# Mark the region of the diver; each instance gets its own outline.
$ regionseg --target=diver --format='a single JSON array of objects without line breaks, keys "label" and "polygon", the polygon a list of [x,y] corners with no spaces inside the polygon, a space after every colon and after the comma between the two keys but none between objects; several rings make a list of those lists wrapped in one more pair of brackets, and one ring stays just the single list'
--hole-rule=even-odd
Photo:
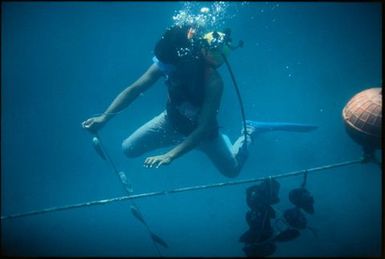
[{"label": "diver", "polygon": [[[142,76],[120,93],[112,102],[103,114],[85,120],[81,126],[94,134],[100,129],[115,115],[131,104],[138,96],[156,83],[163,76],[169,93],[165,110],[139,128],[122,142],[122,149],[127,157],[137,157],[155,149],[172,146],[172,149],[164,154],[148,157],[144,161],[144,166],[151,168],[170,164],[174,160],[195,148],[205,153],[221,173],[227,177],[237,177],[248,156],[248,147],[252,142],[254,132],[273,130],[293,130],[306,131],[314,129],[314,127],[300,124],[272,124],[247,121],[247,128],[242,130],[241,135],[232,146],[228,137],[219,131],[217,115],[220,108],[224,85],[222,78],[217,70],[224,62],[224,57],[238,47],[242,47],[242,41],[236,47],[231,44],[230,31],[204,33],[201,28],[184,25],[176,25],[167,29],[156,44],[154,51],[153,63]],[[243,134],[245,129],[247,134]]]}]

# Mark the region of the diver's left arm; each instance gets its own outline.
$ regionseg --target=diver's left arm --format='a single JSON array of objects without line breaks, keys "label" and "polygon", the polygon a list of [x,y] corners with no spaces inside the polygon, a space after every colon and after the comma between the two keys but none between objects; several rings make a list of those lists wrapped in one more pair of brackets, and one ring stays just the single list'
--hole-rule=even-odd
[{"label": "diver's left arm", "polygon": [[181,143],[171,150],[165,154],[157,156],[149,157],[146,159],[144,163],[146,167],[150,167],[164,165],[171,163],[175,159],[179,157],[188,152],[197,146],[201,141],[203,139],[208,136],[216,126],[216,117],[219,110],[222,95],[223,91],[223,82],[219,74],[216,70],[212,70],[209,78],[207,87],[205,87],[205,96],[204,100],[198,120],[198,125],[196,129]]}]

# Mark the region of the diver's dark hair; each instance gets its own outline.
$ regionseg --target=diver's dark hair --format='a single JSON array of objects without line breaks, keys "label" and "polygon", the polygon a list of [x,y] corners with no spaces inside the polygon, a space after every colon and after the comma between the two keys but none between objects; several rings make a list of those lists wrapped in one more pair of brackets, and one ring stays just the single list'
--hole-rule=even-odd
[{"label": "diver's dark hair", "polygon": [[155,55],[161,62],[169,64],[176,64],[180,62],[183,58],[191,55],[193,50],[192,42],[187,38],[188,31],[190,28],[190,26],[178,26],[176,25],[166,29],[161,38],[157,43],[154,50]]}]

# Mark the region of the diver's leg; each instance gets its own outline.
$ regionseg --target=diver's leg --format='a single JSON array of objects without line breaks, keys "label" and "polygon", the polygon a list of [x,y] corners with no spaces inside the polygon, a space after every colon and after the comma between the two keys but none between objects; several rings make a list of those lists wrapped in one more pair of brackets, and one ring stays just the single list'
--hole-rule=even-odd
[{"label": "diver's leg", "polygon": [[244,130],[241,131],[241,135],[239,137],[234,143],[232,147],[232,151],[237,160],[239,168],[242,168],[246,161],[248,157],[248,150],[254,139],[253,138],[254,128],[247,125],[246,128],[247,135],[245,139],[245,135]]},{"label": "diver's leg", "polygon": [[165,111],[146,123],[138,129],[127,138],[123,141],[122,146],[123,152],[129,157],[136,157],[141,155],[147,152],[152,150],[177,144],[181,142],[184,137],[176,131],[175,131],[167,118],[167,114]]},{"label": "diver's leg", "polygon": [[203,148],[206,153],[214,163],[221,172],[223,174],[230,177],[236,177],[240,172],[248,157],[248,150],[253,141],[253,136],[256,129],[248,124],[246,128],[247,134],[247,138],[245,139],[244,129],[242,130],[240,136],[233,145],[231,143],[227,135],[221,134],[216,141],[212,142],[207,142]]},{"label": "diver's leg", "polygon": [[229,139],[226,135],[219,133],[217,137],[213,139],[207,140],[202,142],[198,148],[200,150],[206,154],[210,159],[218,170],[224,175],[228,177],[234,177],[238,176],[241,168],[233,152],[233,148]]},{"label": "diver's leg", "polygon": [[242,130],[241,135],[235,142],[232,148],[234,155],[239,163],[239,167],[242,168],[248,156],[248,151],[249,147],[252,143],[257,135],[265,132],[276,131],[306,132],[312,131],[318,128],[318,127],[314,125],[298,123],[282,122],[262,122],[258,121],[246,120],[246,127],[247,137],[245,142],[245,137],[244,130]]},{"label": "diver's leg", "polygon": [[246,123],[248,127],[250,127],[254,128],[254,132],[259,134],[261,133],[275,131],[282,131],[301,132],[309,132],[314,130],[318,128],[318,127],[314,125],[301,123],[283,122],[264,122],[260,121],[246,120]]}]

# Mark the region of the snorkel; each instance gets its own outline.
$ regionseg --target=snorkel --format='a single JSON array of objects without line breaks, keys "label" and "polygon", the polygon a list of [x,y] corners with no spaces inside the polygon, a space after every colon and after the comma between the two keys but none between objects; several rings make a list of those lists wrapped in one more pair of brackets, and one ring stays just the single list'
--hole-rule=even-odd
[{"label": "snorkel", "polygon": [[[243,134],[244,132],[245,141],[246,141],[248,134],[246,129],[247,125],[246,123],[246,119],[243,102],[241,96],[238,85],[236,81],[235,77],[229,62],[228,61],[227,57],[223,54],[222,53],[222,57],[224,61],[232,79],[233,85],[236,91],[240,107],[241,114],[243,123],[244,130]],[[244,146],[247,150],[247,145],[245,145]]]},{"label": "snorkel", "polygon": [[[246,123],[246,118],[243,103],[238,85],[230,64],[227,58],[232,51],[238,48],[242,48],[244,43],[240,40],[237,46],[232,46],[230,37],[231,31],[230,29],[225,29],[224,32],[216,32],[216,31],[205,34],[203,38],[205,39],[209,46],[209,50],[211,53],[211,58],[215,60],[219,66],[225,63],[228,70],[230,74],[237,96],[239,102],[240,108],[243,123],[245,142],[248,134],[246,128],[247,124]],[[243,146],[247,149],[247,144]]]},{"label": "snorkel", "polygon": [[[183,37],[189,41],[193,58],[199,58],[203,54],[210,65],[210,58],[215,61],[212,65],[215,68],[219,68],[224,62],[230,74],[230,75],[239,101],[243,124],[245,139],[247,141],[247,126],[244,108],[238,85],[231,67],[227,58],[231,51],[243,46],[243,41],[239,41],[237,46],[232,46],[230,37],[231,33],[231,29],[226,29],[221,32],[216,31],[217,25],[220,23],[225,22],[226,17],[226,10],[229,5],[225,2],[216,2],[210,7],[204,7],[200,8],[200,12],[197,14],[191,12],[191,4],[185,4],[185,8],[179,11],[176,15],[172,17],[174,21],[174,26],[187,26],[187,29],[184,33]],[[167,61],[157,57],[162,62],[168,63]],[[247,144],[243,146],[247,149]],[[208,27],[211,27],[211,33]],[[158,55],[155,50],[156,57]],[[209,54],[209,56],[204,54]]]},{"label": "snorkel", "polygon": [[[212,67],[217,68],[225,63],[231,77],[238,98],[243,124],[245,139],[246,140],[248,134],[246,128],[247,128],[246,119],[243,102],[240,93],[239,88],[230,64],[227,58],[233,50],[243,47],[243,41],[239,41],[237,46],[232,45],[231,34],[231,30],[226,28],[223,32],[215,31],[204,33],[204,27],[191,23],[189,27],[177,25],[168,29],[157,44],[155,48],[156,63],[160,65],[159,67],[167,73],[166,65],[172,67],[183,60],[199,59],[203,52],[206,52],[203,55],[206,60]],[[247,149],[247,144],[243,146]]]}]

